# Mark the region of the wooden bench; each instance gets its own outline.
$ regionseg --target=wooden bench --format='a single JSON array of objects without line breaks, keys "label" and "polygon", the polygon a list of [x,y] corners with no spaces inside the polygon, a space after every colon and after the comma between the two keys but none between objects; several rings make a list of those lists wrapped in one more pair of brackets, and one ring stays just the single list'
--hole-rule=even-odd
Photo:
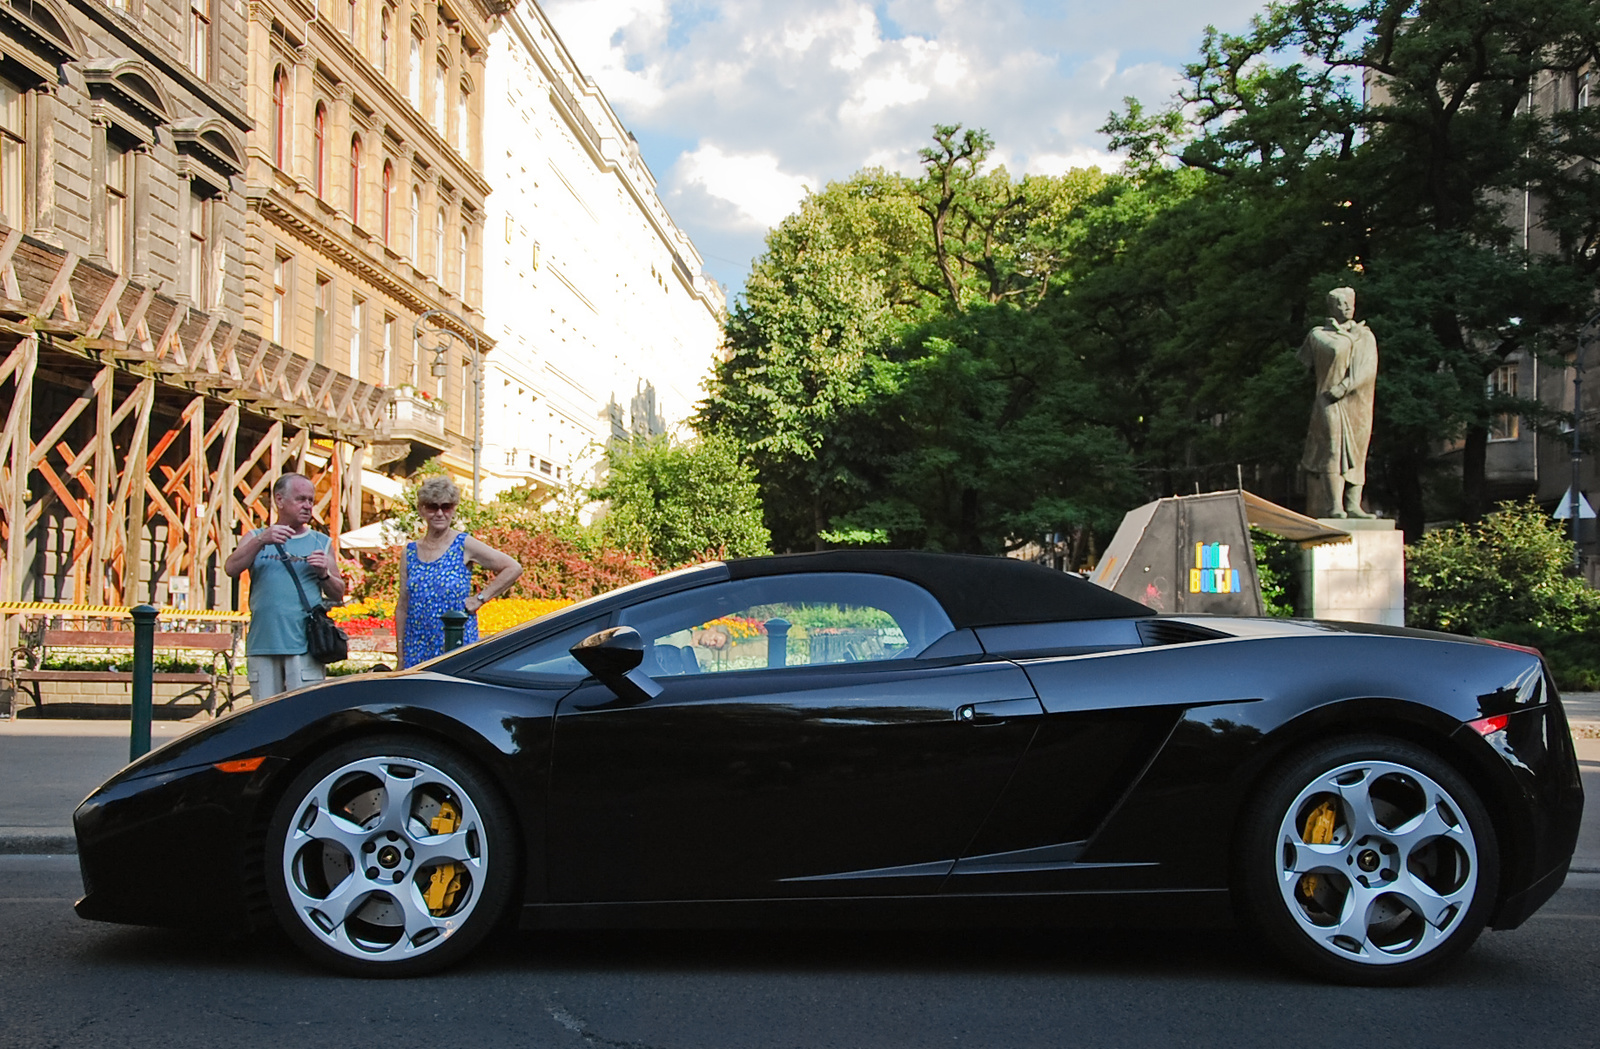
[{"label": "wooden bench", "polygon": [[[7,714],[16,714],[16,694],[26,691],[36,708],[43,707],[42,683],[132,682],[131,670],[73,670],[45,668],[46,661],[60,649],[131,657],[134,645],[132,629],[76,628],[60,625],[63,618],[113,618],[98,613],[90,615],[75,611],[31,616],[23,623],[6,675]],[[190,686],[165,702],[170,705],[197,695],[204,710],[213,714],[225,712],[248,690],[236,687],[235,671],[242,627],[239,617],[214,616],[218,630],[157,630],[154,636],[155,653],[191,653],[200,657],[196,662],[209,662],[209,669],[186,672],[157,671],[153,675],[154,683]]]}]

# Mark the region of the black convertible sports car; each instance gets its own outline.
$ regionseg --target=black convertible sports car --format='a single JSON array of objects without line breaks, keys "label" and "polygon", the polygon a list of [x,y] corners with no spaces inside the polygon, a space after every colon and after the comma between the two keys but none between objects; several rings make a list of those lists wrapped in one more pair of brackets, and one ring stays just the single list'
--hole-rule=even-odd
[{"label": "black convertible sports car", "polygon": [[418,974],[457,960],[503,920],[531,927],[833,923],[844,925],[1218,924],[1240,919],[1289,959],[1328,979],[1374,983],[1414,981],[1462,953],[1484,927],[1513,929],[1561,887],[1579,830],[1583,792],[1569,730],[1554,687],[1536,651],[1446,635],[1325,622],[1162,616],[1077,577],[1013,560],[901,552],[827,552],[705,564],[602,595],[404,672],[349,677],[257,704],[179,739],[125,768],[75,812],[86,919],[243,930],[278,922],[303,949],[340,970],[376,975]]}]

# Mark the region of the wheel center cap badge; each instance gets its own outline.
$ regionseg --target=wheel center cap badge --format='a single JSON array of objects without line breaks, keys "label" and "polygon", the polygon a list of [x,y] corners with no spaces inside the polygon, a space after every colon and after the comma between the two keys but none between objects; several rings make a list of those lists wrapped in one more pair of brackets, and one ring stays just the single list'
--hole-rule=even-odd
[{"label": "wheel center cap badge", "polygon": [[400,850],[392,845],[387,845],[378,850],[377,857],[378,862],[383,868],[391,869],[399,864],[401,857]]},{"label": "wheel center cap badge", "polygon": [[1357,863],[1361,870],[1369,873],[1377,870],[1380,864],[1380,859],[1376,851],[1370,850],[1364,850],[1357,856]]}]

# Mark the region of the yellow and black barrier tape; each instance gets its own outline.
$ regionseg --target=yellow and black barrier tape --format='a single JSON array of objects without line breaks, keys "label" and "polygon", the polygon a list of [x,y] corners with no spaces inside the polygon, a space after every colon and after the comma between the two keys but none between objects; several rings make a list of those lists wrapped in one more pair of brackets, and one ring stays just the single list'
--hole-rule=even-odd
[{"label": "yellow and black barrier tape", "polygon": [[[131,609],[120,606],[62,604],[51,602],[11,602],[0,602],[0,614],[37,613],[76,617],[131,618]],[[249,622],[250,613],[227,610],[205,610],[162,607],[158,611],[161,619],[214,620],[228,622]]]}]

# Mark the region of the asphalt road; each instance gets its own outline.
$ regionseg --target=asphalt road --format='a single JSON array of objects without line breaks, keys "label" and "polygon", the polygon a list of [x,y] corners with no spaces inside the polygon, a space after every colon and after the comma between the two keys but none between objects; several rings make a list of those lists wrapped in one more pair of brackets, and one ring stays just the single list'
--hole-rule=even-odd
[{"label": "asphalt road", "polygon": [[[385,1047],[579,1047],[583,1049],[802,1049],[890,1047],[1243,1046],[1552,1047],[1600,1045],[1600,873],[1581,873],[1522,929],[1485,935],[1461,963],[1428,986],[1397,990],[1338,988],[1305,981],[1260,952],[1240,933],[1189,930],[932,934],[766,931],[755,933],[549,933],[508,936],[446,974],[410,981],[361,981],[330,976],[313,967],[276,935],[235,940],[83,922],[70,909],[81,888],[73,856],[0,855],[0,1047],[199,1047],[358,1044]],[[50,839],[82,790],[126,758],[125,726],[0,726],[0,823]],[[1600,802],[1591,802],[1575,868],[1600,871]],[[1600,741],[1580,742],[1590,799],[1600,798]],[[172,891],[183,892],[183,857],[172,857]]]},{"label": "asphalt road", "polygon": [[1252,1046],[1336,1047],[1594,1046],[1600,1034],[1600,877],[1584,877],[1594,888],[1566,889],[1520,930],[1487,934],[1446,977],[1419,989],[1379,990],[1322,986],[1284,971],[1237,934],[1157,932],[910,935],[809,932],[541,934],[510,938],[444,975],[409,981],[363,981],[325,976],[276,938],[234,941],[85,923],[69,910],[77,876],[69,860],[1,855],[0,1047],[367,1045],[388,1049],[503,1046],[650,1049],[879,1047]]}]

